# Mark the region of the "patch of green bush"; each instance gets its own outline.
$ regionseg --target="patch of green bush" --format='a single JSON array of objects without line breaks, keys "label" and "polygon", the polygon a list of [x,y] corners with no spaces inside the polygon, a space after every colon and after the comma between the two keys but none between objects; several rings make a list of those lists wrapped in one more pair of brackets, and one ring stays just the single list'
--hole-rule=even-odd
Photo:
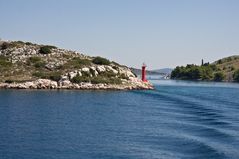
[{"label": "patch of green bush", "polygon": [[34,57],[29,57],[27,61],[27,65],[32,65],[36,68],[44,68],[46,64],[47,63],[43,61],[41,57],[33,56]]},{"label": "patch of green bush", "polygon": [[1,50],[4,50],[10,47],[10,43],[6,42],[3,42],[1,45]]},{"label": "patch of green bush", "polygon": [[3,42],[1,46],[1,49],[4,50],[10,48],[18,47],[17,48],[24,46],[26,44],[22,41],[15,41],[11,42]]},{"label": "patch of green bush", "polygon": [[31,76],[39,77],[40,78],[44,78],[45,77],[45,73],[41,72],[35,72],[31,74],[33,75]]},{"label": "patch of green bush", "polygon": [[233,79],[235,82],[239,82],[239,70],[236,70],[233,75]]},{"label": "patch of green bush", "polygon": [[225,76],[223,72],[216,72],[214,75],[214,79],[212,80],[219,82],[223,81],[225,78]]},{"label": "patch of green bush", "polygon": [[100,75],[108,78],[115,77],[116,77],[116,74],[112,71],[103,71],[105,72],[100,72]]},{"label": "patch of green bush", "polygon": [[25,44],[29,46],[30,45],[34,45],[34,44],[30,42],[26,42]]},{"label": "patch of green bush", "polygon": [[78,75],[74,77],[70,80],[73,84],[74,83],[89,82],[93,84],[98,84],[102,83],[109,84],[120,84],[122,83],[121,79],[114,77],[109,77],[100,75],[95,77],[85,76],[86,75],[79,76],[79,73]]},{"label": "patch of green bush", "polygon": [[4,81],[6,82],[4,83],[10,83],[8,84],[13,83],[14,83],[14,80],[8,79]]},{"label": "patch of green bush", "polygon": [[91,79],[91,81],[92,84],[98,84],[102,83],[109,84],[121,84],[122,83],[121,79],[115,77],[113,78],[109,78],[102,76],[98,76]]},{"label": "patch of green bush", "polygon": [[8,62],[8,58],[4,56],[0,55],[0,67],[7,68],[12,66],[12,64],[9,60]]},{"label": "patch of green bush", "polygon": [[50,54],[52,51],[52,49],[56,49],[57,47],[49,45],[43,45],[45,46],[41,46],[39,50],[39,53],[44,54]]},{"label": "patch of green bush", "polygon": [[40,71],[38,72],[34,72],[32,75],[39,78],[48,79],[55,81],[59,81],[61,78],[61,72],[44,72]]},{"label": "patch of green bush", "polygon": [[46,64],[44,61],[38,61],[40,62],[36,62],[34,65],[35,68],[44,68]]},{"label": "patch of green bush", "polygon": [[83,66],[87,66],[91,65],[91,60],[87,59],[83,59],[78,57],[76,57],[70,60],[59,68],[62,69],[71,69],[71,68],[75,69],[79,69],[83,67]]},{"label": "patch of green bush", "polygon": [[29,57],[27,61],[29,63],[35,63],[41,61],[42,61],[41,57],[33,56],[34,57]]},{"label": "patch of green bush", "polygon": [[110,63],[111,62],[107,59],[100,57],[96,57],[91,61],[95,64],[100,65],[109,65]]},{"label": "patch of green bush", "polygon": [[78,75],[74,77],[70,80],[72,83],[77,83],[86,82],[90,82],[90,77],[84,76],[80,76]]}]

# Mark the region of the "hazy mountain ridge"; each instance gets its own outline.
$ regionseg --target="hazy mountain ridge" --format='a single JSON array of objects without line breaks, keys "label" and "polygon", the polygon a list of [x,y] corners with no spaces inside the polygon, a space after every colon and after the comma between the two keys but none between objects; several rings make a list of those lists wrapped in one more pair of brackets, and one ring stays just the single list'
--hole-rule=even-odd
[{"label": "hazy mountain ridge", "polygon": [[[173,69],[169,68],[161,68],[163,69],[150,70],[146,70],[147,75],[164,75],[171,74],[171,73]],[[132,72],[133,72],[137,75],[141,75],[141,71],[143,70],[135,68],[130,68]]]}]

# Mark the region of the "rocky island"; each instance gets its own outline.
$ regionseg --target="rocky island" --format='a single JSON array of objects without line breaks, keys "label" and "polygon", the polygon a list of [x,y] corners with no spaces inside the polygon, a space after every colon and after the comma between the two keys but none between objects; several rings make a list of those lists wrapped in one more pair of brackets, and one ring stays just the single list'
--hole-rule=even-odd
[{"label": "rocky island", "polygon": [[30,42],[14,41],[0,41],[0,88],[11,89],[9,88],[16,89],[81,89],[104,90],[121,90],[144,89],[153,89],[153,85],[148,82],[144,82],[137,78],[137,76],[127,67],[100,57],[93,57],[87,56],[78,52],[59,48],[49,45],[44,45],[34,44]]}]

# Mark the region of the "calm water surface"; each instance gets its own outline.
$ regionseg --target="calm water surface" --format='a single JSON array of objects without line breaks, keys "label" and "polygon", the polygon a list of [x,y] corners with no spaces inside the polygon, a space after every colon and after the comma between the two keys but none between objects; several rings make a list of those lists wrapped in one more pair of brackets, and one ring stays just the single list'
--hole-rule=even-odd
[{"label": "calm water surface", "polygon": [[165,81],[152,81],[157,90],[149,91],[50,91],[8,90],[0,90],[0,159],[7,159],[98,159],[153,159],[164,158],[168,159],[181,158],[212,158],[216,159],[225,158],[230,158],[235,159],[239,158],[239,85],[235,84],[221,83],[200,83],[176,81]]}]

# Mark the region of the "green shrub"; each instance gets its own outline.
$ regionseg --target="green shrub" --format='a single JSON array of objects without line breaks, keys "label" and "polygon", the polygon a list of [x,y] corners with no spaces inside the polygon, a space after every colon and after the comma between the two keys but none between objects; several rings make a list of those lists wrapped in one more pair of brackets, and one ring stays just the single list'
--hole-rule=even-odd
[{"label": "green shrub", "polygon": [[1,49],[4,50],[10,47],[10,43],[6,42],[3,42],[1,46]]},{"label": "green shrub", "polygon": [[112,71],[103,71],[105,72],[100,72],[100,75],[106,77],[110,78],[111,77],[116,77],[116,74]]},{"label": "green shrub", "polygon": [[79,58],[80,57],[76,57],[70,60],[59,68],[64,69],[68,69],[72,68],[75,69],[79,69],[83,67],[83,66],[87,66],[91,65],[91,60]]},{"label": "green shrub", "polygon": [[8,79],[4,81],[6,82],[4,83],[14,83],[14,80]]},{"label": "green shrub", "polygon": [[92,62],[95,64],[102,65],[109,65],[110,63],[111,62],[107,59],[101,57],[98,57],[94,58]]},{"label": "green shrub", "polygon": [[37,68],[44,68],[46,64],[46,62],[42,61],[42,58],[40,57],[35,56],[28,58],[27,63],[27,65],[32,65]]},{"label": "green shrub", "polygon": [[34,65],[35,68],[44,68],[46,64],[44,61],[38,61],[40,62],[36,62]]},{"label": "green shrub", "polygon": [[39,78],[48,79],[55,81],[59,81],[61,78],[61,72],[45,72],[39,71],[41,72],[34,72],[32,75]]},{"label": "green shrub", "polygon": [[239,70],[236,70],[233,75],[233,78],[235,82],[239,82]]},{"label": "green shrub", "polygon": [[78,75],[74,77],[70,80],[72,83],[77,83],[86,82],[90,82],[90,78],[85,76],[80,76]]},{"label": "green shrub", "polygon": [[58,47],[47,45],[43,46],[41,46],[39,52],[39,53],[44,54],[50,54],[52,49],[56,49]]},{"label": "green shrub", "polygon": [[224,80],[225,78],[225,76],[223,72],[218,72],[214,74],[214,81],[216,81],[220,82]]},{"label": "green shrub", "polygon": [[12,66],[12,63],[9,61],[8,61],[7,57],[0,55],[0,67],[7,68]]},{"label": "green shrub", "polygon": [[61,72],[52,72],[48,74],[48,79],[50,79],[54,81],[59,81],[61,78]]},{"label": "green shrub", "polygon": [[109,78],[102,76],[98,76],[91,79],[91,81],[92,84],[98,84],[102,83],[109,84],[120,84],[123,82],[118,78]]},{"label": "green shrub", "polygon": [[50,54],[51,53],[51,49],[47,47],[44,46],[40,48],[39,53],[44,54]]},{"label": "green shrub", "polygon": [[29,45],[34,45],[34,44],[30,42],[27,42],[24,44]]},{"label": "green shrub", "polygon": [[217,64],[218,62],[218,64],[222,64],[222,60],[220,60],[222,59],[218,60]]},{"label": "green shrub", "polygon": [[24,46],[26,44],[22,41],[15,41],[11,42],[3,42],[1,46],[1,49],[4,50],[10,48],[18,47],[17,48]]},{"label": "green shrub", "polygon": [[42,60],[41,57],[33,56],[34,57],[29,57],[28,60],[29,63],[34,63],[38,62]]},{"label": "green shrub", "polygon": [[33,76],[41,78],[45,78],[45,74],[42,72],[35,72],[31,74],[33,75]]}]

